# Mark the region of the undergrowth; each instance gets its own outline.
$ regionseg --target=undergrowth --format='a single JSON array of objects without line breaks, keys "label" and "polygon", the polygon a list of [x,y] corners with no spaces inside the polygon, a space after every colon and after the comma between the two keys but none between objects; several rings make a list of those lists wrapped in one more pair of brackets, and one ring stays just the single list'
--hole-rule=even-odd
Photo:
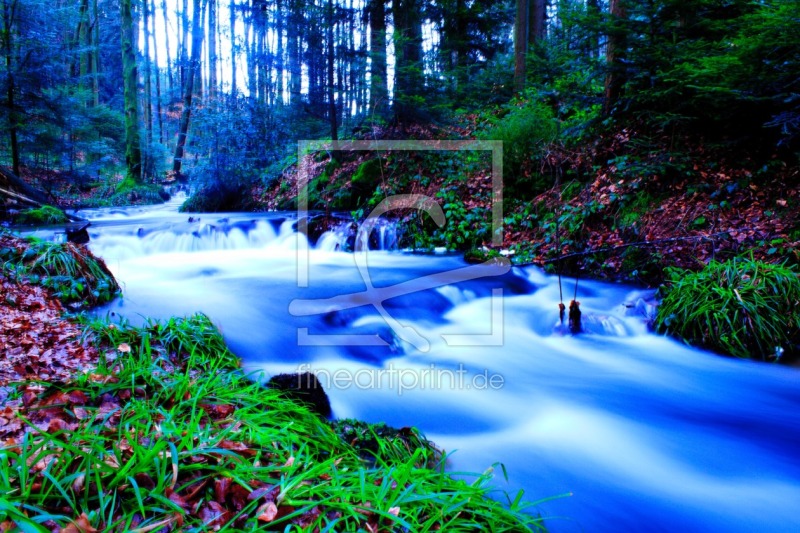
[{"label": "undergrowth", "polygon": [[12,524],[24,531],[131,531],[140,533],[164,529],[187,531],[414,531],[525,531],[543,529],[541,519],[525,513],[520,497],[503,504],[489,498],[491,470],[472,481],[458,480],[443,471],[445,458],[422,438],[412,439],[407,434],[350,423],[339,424],[337,430],[302,406],[245,377],[208,318],[199,314],[191,318],[147,323],[140,328],[98,320],[86,323],[87,335],[98,343],[107,358],[97,369],[63,385],[21,384],[17,398],[24,427],[0,449],[0,523]]},{"label": "undergrowth", "polygon": [[93,256],[86,248],[70,243],[55,243],[32,237],[25,239],[16,239],[7,234],[0,233],[0,269],[18,280],[50,288],[64,303],[92,306],[112,300],[119,292],[118,284],[102,260]]},{"label": "undergrowth", "polygon": [[658,330],[685,340],[689,344],[732,356],[770,361],[797,356],[800,339],[800,280],[795,268],[742,258],[738,258],[723,262],[712,261],[701,272],[690,272],[676,268],[667,268],[668,283],[663,287],[664,299],[659,307],[656,325]]}]

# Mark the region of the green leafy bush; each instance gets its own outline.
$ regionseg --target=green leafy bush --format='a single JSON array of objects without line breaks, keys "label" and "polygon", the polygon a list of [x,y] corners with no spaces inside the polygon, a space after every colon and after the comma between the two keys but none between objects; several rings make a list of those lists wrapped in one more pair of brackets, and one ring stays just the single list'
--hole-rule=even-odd
[{"label": "green leafy bush", "polygon": [[531,163],[545,154],[543,149],[555,140],[558,134],[558,122],[550,108],[538,100],[529,100],[523,103],[513,103],[507,113],[492,120],[492,125],[480,135],[482,139],[503,141],[504,176],[511,177],[506,185],[529,185],[531,192],[540,192],[552,184],[550,176],[543,176],[531,172]]},{"label": "green leafy bush", "polygon": [[797,355],[800,338],[800,279],[794,268],[739,258],[723,262],[712,262],[699,272],[690,272],[675,268],[667,269],[668,282],[664,289],[665,295],[658,311],[656,326],[658,330],[683,339],[689,344],[736,357],[769,360],[779,359],[783,355]]}]

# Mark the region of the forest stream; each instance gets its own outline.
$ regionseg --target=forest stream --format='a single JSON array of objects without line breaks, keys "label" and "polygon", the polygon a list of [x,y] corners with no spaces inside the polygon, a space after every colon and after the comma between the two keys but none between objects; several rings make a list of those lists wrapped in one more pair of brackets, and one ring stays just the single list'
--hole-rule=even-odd
[{"label": "forest stream", "polygon": [[[132,321],[204,312],[220,327],[233,351],[242,358],[247,371],[317,373],[330,398],[336,418],[350,417],[402,427],[415,425],[449,453],[448,466],[452,472],[482,472],[497,462],[506,467],[495,466],[495,484],[512,498],[523,488],[526,501],[544,500],[531,509],[543,515],[551,531],[671,531],[780,532],[800,530],[797,503],[800,499],[800,374],[794,368],[729,359],[690,348],[647,331],[643,315],[652,311],[652,291],[582,280],[576,287],[588,333],[576,336],[558,334],[559,280],[535,268],[474,267],[453,256],[426,256],[380,249],[360,255],[336,251],[336,235],[324,235],[312,246],[296,230],[296,213],[178,214],[178,201],[159,206],[85,210],[78,214],[91,220],[91,250],[103,257],[123,287],[123,296],[98,312],[121,315]],[[576,280],[563,279],[564,300],[572,299]]]}]

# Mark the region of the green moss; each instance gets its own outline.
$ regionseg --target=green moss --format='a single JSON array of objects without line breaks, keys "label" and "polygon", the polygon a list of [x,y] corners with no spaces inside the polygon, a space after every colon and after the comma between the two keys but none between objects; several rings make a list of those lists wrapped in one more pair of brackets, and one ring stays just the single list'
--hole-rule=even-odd
[{"label": "green moss", "polygon": [[371,189],[376,186],[381,177],[382,166],[380,159],[370,159],[361,164],[353,175],[351,181],[354,187]]},{"label": "green moss", "polygon": [[21,224],[39,225],[44,224],[61,224],[69,222],[69,219],[63,211],[55,207],[49,205],[45,205],[41,207],[25,210],[20,213],[17,218],[17,222]]}]

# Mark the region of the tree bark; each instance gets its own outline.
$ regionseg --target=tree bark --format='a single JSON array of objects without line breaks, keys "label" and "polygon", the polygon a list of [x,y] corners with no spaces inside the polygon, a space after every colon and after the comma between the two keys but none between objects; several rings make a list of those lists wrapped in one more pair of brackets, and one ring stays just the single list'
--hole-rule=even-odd
[{"label": "tree bark", "polygon": [[328,116],[332,141],[338,141],[338,123],[336,102],[335,97],[334,76],[335,58],[334,49],[335,45],[334,36],[334,11],[333,0],[328,0],[326,12],[327,54],[327,86]]},{"label": "tree bark", "polygon": [[547,16],[548,0],[529,0],[529,20],[528,43],[532,45],[546,38],[547,36]]},{"label": "tree bark", "polygon": [[424,94],[425,84],[423,63],[421,16],[419,0],[393,0],[394,33],[393,37],[395,49],[395,80],[394,111],[395,119],[398,123],[403,124],[413,120],[418,113],[418,98]]},{"label": "tree bark", "polygon": [[165,47],[167,76],[169,89],[170,93],[174,88],[174,81],[172,67],[169,36],[171,32],[170,32],[168,20],[166,0],[162,0],[161,3],[164,25]]},{"label": "tree bark", "polygon": [[143,111],[146,137],[145,141],[143,173],[145,177],[151,177],[154,173],[154,162],[152,156],[153,132],[152,101],[152,83],[150,51],[150,42],[151,38],[150,29],[150,23],[149,2],[145,0],[143,6],[144,59],[144,107]]},{"label": "tree bark", "polygon": [[6,106],[8,110],[8,128],[9,138],[12,160],[12,171],[16,176],[20,176],[20,157],[18,141],[18,116],[15,101],[15,95],[16,89],[14,71],[15,67],[13,53],[13,28],[16,18],[17,0],[12,0],[9,4],[8,0],[3,0],[3,34],[5,47],[4,51],[7,74],[6,85],[6,96],[7,94]]},{"label": "tree bark", "polygon": [[180,177],[188,132],[192,107],[194,88],[195,74],[200,65],[203,36],[201,25],[202,13],[201,0],[195,0],[193,7],[192,42],[191,57],[186,71],[183,101],[183,107],[180,119],[178,135],[173,164],[173,173],[176,177]]},{"label": "tree bark", "polygon": [[622,26],[627,16],[623,0],[610,0],[610,6],[611,28],[609,32],[606,54],[606,60],[608,72],[605,80],[603,114],[607,116],[611,114],[612,110],[620,98],[625,81],[624,63],[625,53],[625,38]]},{"label": "tree bark", "polygon": [[[81,89],[90,90],[89,77],[90,70],[91,40],[91,34],[89,10],[89,0],[81,0],[80,9],[80,15],[78,35],[79,57],[79,82]],[[87,98],[84,102],[85,107],[92,105],[92,100]]]},{"label": "tree bark", "polygon": [[121,15],[123,80],[123,92],[125,115],[126,147],[126,164],[127,170],[126,181],[139,184],[142,180],[141,152],[138,117],[138,74],[135,43],[133,16],[133,0],[120,0]]},{"label": "tree bark", "polygon": [[209,64],[208,95],[210,100],[214,99],[216,95],[218,82],[217,77],[217,42],[216,38],[217,28],[217,11],[216,0],[208,0],[209,31],[208,50]]},{"label": "tree bark", "polygon": [[369,5],[370,49],[369,55],[371,63],[370,72],[370,99],[369,104],[370,112],[381,114],[380,110],[386,107],[388,96],[388,84],[386,42],[386,13],[384,0],[371,0]]},{"label": "tree bark", "polygon": [[528,0],[516,0],[515,32],[514,45],[515,71],[514,69],[514,87],[516,92],[522,92],[525,87],[527,74],[526,69],[528,38],[528,24],[529,20],[528,11]]},{"label": "tree bark", "polygon": [[237,80],[237,66],[238,58],[237,60],[238,47],[235,36],[236,18],[236,5],[235,0],[231,0],[229,8],[231,35],[231,67],[232,71],[231,82],[231,94],[235,100],[237,96],[238,91]]},{"label": "tree bark", "polygon": [[93,15],[94,21],[93,26],[92,45],[91,54],[92,56],[91,65],[93,104],[96,107],[100,105],[99,96],[100,96],[99,85],[99,66],[100,44],[100,22],[98,4],[98,0],[93,0]]},{"label": "tree bark", "polygon": [[[155,46],[155,40],[154,41],[154,57],[155,71],[156,93],[156,114],[159,131],[159,143],[164,144],[164,136],[163,119],[161,99],[161,71],[159,61],[158,46]],[[151,36],[155,39],[156,29],[155,23],[156,15],[155,0],[152,0],[150,5],[152,10],[152,20]]]}]

